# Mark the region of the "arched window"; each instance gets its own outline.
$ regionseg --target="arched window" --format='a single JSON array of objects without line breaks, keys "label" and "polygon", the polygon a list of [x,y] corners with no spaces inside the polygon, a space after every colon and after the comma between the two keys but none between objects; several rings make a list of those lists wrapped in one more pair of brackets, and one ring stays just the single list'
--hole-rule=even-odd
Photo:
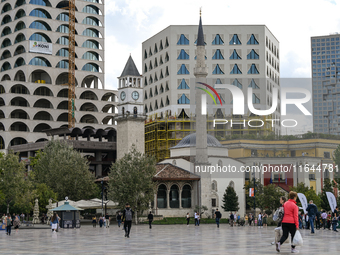
[{"label": "arched window", "polygon": [[35,21],[31,23],[29,27],[30,28],[34,29],[38,29],[42,30],[51,31],[51,29],[49,25],[45,22],[41,21]]},{"label": "arched window", "polygon": [[20,33],[20,34],[16,36],[14,43],[15,44],[25,40],[27,39],[25,37],[24,34]]},{"label": "arched window", "polygon": [[95,52],[93,52],[87,51],[89,52],[85,52],[82,57],[82,59],[94,60],[99,61],[99,54]]},{"label": "arched window", "polygon": [[81,94],[80,99],[94,100],[98,100],[98,98],[96,94],[94,92],[90,91],[86,91]]},{"label": "arched window", "polygon": [[177,43],[177,45],[189,45],[189,41],[184,34],[181,34],[179,39]]},{"label": "arched window", "polygon": [[184,185],[182,189],[182,193],[181,200],[182,208],[191,208],[191,188],[188,184]]},{"label": "arched window", "polygon": [[69,21],[69,17],[68,13],[62,13],[58,15],[56,19],[57,20],[68,22]]},{"label": "arched window", "polygon": [[99,8],[93,5],[88,5],[84,7],[82,11],[82,12],[86,13],[95,14],[99,15],[100,13],[100,12]]},{"label": "arched window", "polygon": [[90,28],[88,28],[84,30],[82,34],[84,36],[93,37],[97,37],[98,39],[100,34],[98,30]]},{"label": "arched window", "polygon": [[49,1],[47,0],[30,0],[30,4],[39,5],[44,6],[51,7],[51,5]]},{"label": "arched window", "polygon": [[[67,69],[69,68],[69,64],[68,60],[61,60],[56,66],[56,68],[62,68]],[[77,66],[75,66],[75,70],[77,70]]]},{"label": "arched window", "polygon": [[17,47],[14,53],[14,56],[21,54],[25,52],[25,48],[21,45]]},{"label": "arched window", "polygon": [[69,33],[69,29],[68,25],[63,25],[65,24],[61,25],[57,28],[56,32],[65,33]]},{"label": "arched window", "polygon": [[1,60],[3,60],[11,57],[11,55],[10,51],[6,50],[2,53],[0,61]]},{"label": "arched window", "polygon": [[12,21],[11,17],[8,15],[6,15],[2,20],[1,25],[3,25],[8,23]]},{"label": "arched window", "polygon": [[67,48],[63,48],[59,50],[58,51],[56,54],[56,56],[67,57],[69,56],[69,52]]},{"label": "arched window", "polygon": [[2,42],[1,47],[2,48],[4,48],[9,46],[12,45],[10,40],[7,38]]},{"label": "arched window", "polygon": [[223,45],[224,43],[224,42],[219,34],[217,34],[212,42],[212,45]]},{"label": "arched window", "polygon": [[18,58],[15,63],[14,68],[21,66],[26,64],[24,59],[22,58]]},{"label": "arched window", "polygon": [[29,62],[29,66],[30,65],[40,66],[51,67],[51,64],[50,63],[46,58],[42,57],[36,57],[30,60],[32,61]]},{"label": "arched window", "polygon": [[26,4],[26,1],[24,0],[17,0],[15,4],[15,8],[16,8],[25,4]]},{"label": "arched window", "polygon": [[83,19],[82,24],[90,25],[95,26],[101,26],[101,23],[97,18],[93,17],[87,17]]},{"label": "arched window", "polygon": [[16,26],[14,32],[15,30],[15,32],[20,30],[26,28],[26,26],[24,22],[20,21],[21,22],[18,22]]},{"label": "arched window", "polygon": [[99,43],[96,41],[92,40],[88,40],[84,42],[82,46],[82,47],[87,48],[99,49]]},{"label": "arched window", "polygon": [[180,54],[179,54],[177,59],[179,60],[182,59],[189,59],[189,56],[183,48],[180,52]]},{"label": "arched window", "polygon": [[18,11],[15,16],[15,20],[19,19],[26,16],[26,15],[25,11],[21,9],[21,10]]},{"label": "arched window", "polygon": [[36,41],[46,42],[51,43],[51,42],[50,38],[46,35],[42,33],[35,33],[31,35],[29,39],[29,40]]},{"label": "arched window", "polygon": [[11,69],[11,66],[9,62],[5,62],[2,66],[1,68],[1,72],[6,71]]},{"label": "arched window", "polygon": [[59,38],[58,38],[56,42],[56,44],[67,45],[69,45],[69,40],[67,36],[63,36]]},{"label": "arched window", "polygon": [[27,144],[27,140],[23,138],[19,137],[12,139],[10,143],[11,147],[12,146],[23,144]]},{"label": "arched window", "polygon": [[177,185],[172,185],[170,189],[170,194],[169,198],[170,202],[170,208],[179,208],[179,190]]},{"label": "arched window", "polygon": [[157,207],[160,208],[167,208],[167,189],[165,185],[164,184],[160,184],[162,185],[159,185],[157,193]]},{"label": "arched window", "polygon": [[9,11],[13,9],[12,8],[10,4],[8,2],[7,5],[6,3],[2,9],[1,14]]},{"label": "arched window", "polygon": [[5,36],[12,33],[11,29],[9,28],[11,27],[5,27],[2,32],[1,34],[1,38],[3,36]]},{"label": "arched window", "polygon": [[84,65],[82,69],[84,71],[96,72],[100,72],[100,69],[98,65],[93,63],[88,63]]},{"label": "arched window", "polygon": [[45,96],[49,96],[53,97],[53,93],[52,92],[49,88],[45,87],[41,87],[37,88],[34,92],[34,95]]},{"label": "arched window", "polygon": [[38,17],[43,18],[51,19],[51,15],[45,10],[41,9],[35,9],[31,11],[29,15],[30,16]]}]

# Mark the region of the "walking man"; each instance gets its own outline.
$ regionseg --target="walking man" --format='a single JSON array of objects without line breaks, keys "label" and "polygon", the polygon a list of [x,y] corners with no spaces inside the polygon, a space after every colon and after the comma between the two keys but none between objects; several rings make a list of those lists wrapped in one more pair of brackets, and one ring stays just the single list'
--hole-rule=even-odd
[{"label": "walking man", "polygon": [[309,204],[306,210],[307,212],[308,210],[308,215],[311,229],[311,233],[313,234],[315,233],[314,230],[314,222],[317,211],[317,207],[313,202],[313,200],[311,200],[310,199]]},{"label": "walking man", "polygon": [[133,216],[133,212],[130,207],[129,203],[126,203],[126,207],[124,211],[123,210],[123,215],[122,220],[124,224],[125,233],[125,237],[129,238],[129,236],[131,228],[132,220]]},{"label": "walking man", "polygon": [[233,227],[234,223],[234,216],[231,212],[230,214],[230,226]]},{"label": "walking man", "polygon": [[219,227],[220,220],[222,216],[220,212],[218,211],[218,207],[215,212],[215,219],[217,226],[218,229]]},{"label": "walking man", "polygon": [[150,230],[152,227],[152,225],[151,224],[153,220],[153,215],[151,211],[150,212],[148,215],[149,225]]},{"label": "walking man", "polygon": [[118,225],[119,229],[120,227],[122,218],[121,213],[122,212],[119,212],[116,218]]},{"label": "walking man", "polygon": [[110,222],[110,218],[107,212],[105,216],[106,222],[106,228],[109,228]]},{"label": "walking man", "polygon": [[195,226],[198,225],[199,225],[198,220],[198,214],[196,211],[194,215],[195,221]]}]

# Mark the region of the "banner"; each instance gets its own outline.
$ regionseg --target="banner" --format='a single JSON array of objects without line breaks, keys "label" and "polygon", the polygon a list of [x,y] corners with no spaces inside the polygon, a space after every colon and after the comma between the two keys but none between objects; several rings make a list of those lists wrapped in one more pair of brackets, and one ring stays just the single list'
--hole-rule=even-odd
[{"label": "banner", "polygon": [[337,206],[336,198],[335,198],[334,194],[330,192],[326,192],[327,198],[331,208],[331,211],[334,212],[334,211]]},{"label": "banner", "polygon": [[300,201],[305,214],[307,213],[306,209],[307,209],[308,204],[306,196],[302,193],[298,193],[298,197]]},{"label": "banner", "polygon": [[52,53],[52,43],[43,42],[37,41],[28,41],[30,42],[29,51],[31,52],[47,54],[51,55]]},{"label": "banner", "polygon": [[254,197],[254,188],[249,188],[249,197]]}]

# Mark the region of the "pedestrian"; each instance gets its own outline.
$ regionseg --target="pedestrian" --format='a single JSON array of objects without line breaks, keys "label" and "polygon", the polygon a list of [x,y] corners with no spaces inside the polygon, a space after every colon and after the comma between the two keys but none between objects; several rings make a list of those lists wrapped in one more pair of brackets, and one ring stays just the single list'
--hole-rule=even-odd
[{"label": "pedestrian", "polygon": [[58,227],[59,219],[56,213],[54,213],[51,219],[51,226],[52,232],[55,232],[56,231]]},{"label": "pedestrian", "polygon": [[273,245],[279,241],[278,239],[280,238],[280,229],[278,229],[279,228],[281,227],[282,222],[284,214],[284,211],[283,206],[286,201],[286,197],[282,196],[281,198],[280,196],[280,207],[275,211],[274,215],[277,216],[277,221],[278,221],[277,225],[277,229],[276,228],[275,231],[279,231],[275,236],[275,241],[271,243]]},{"label": "pedestrian", "polygon": [[251,226],[253,218],[252,214],[250,212],[249,216],[249,220],[248,218],[249,224],[249,226]]},{"label": "pedestrian", "polygon": [[264,212],[263,219],[263,226],[267,228],[267,219],[268,215],[265,213]]},{"label": "pedestrian", "polygon": [[247,224],[248,223],[249,225],[248,220],[248,215],[246,213],[245,218],[245,224]]},{"label": "pedestrian", "polygon": [[105,216],[101,217],[103,218],[103,223],[105,229],[106,227],[106,217]]},{"label": "pedestrian", "polygon": [[331,226],[332,217],[331,216],[331,212],[328,212],[327,219],[327,227],[330,231],[332,229],[330,228]]},{"label": "pedestrian", "polygon": [[110,224],[110,215],[109,217],[108,213],[106,213],[105,218],[106,224],[106,228],[109,228]]},{"label": "pedestrian", "polygon": [[199,227],[200,221],[200,215],[201,214],[197,213],[197,223]]},{"label": "pedestrian", "polygon": [[10,214],[7,215],[6,224],[6,234],[9,235],[11,234],[11,228],[13,224],[13,222]]},{"label": "pedestrian", "polygon": [[150,230],[152,228],[152,224],[151,226],[153,219],[153,215],[151,211],[150,211],[148,215],[149,225]]},{"label": "pedestrian", "polygon": [[317,211],[316,214],[316,229],[318,229],[319,231],[320,227],[320,221],[321,215],[320,211]]},{"label": "pedestrian", "polygon": [[20,221],[19,216],[15,216],[15,218],[13,222],[14,229],[15,229],[17,233],[18,231],[18,229],[20,225]]},{"label": "pedestrian", "polygon": [[197,226],[197,214],[196,210],[194,214],[195,226]]},{"label": "pedestrian", "polygon": [[120,228],[121,222],[122,217],[121,212],[119,212],[116,218],[118,225],[119,229]]},{"label": "pedestrian", "polygon": [[101,215],[99,219],[99,224],[100,228],[102,228],[104,221],[103,222],[103,218]]},{"label": "pedestrian", "polygon": [[[285,242],[288,237],[289,233],[291,234],[291,240],[293,243],[293,239],[295,235],[296,230],[300,229],[299,228],[298,216],[298,212],[299,210],[297,204],[296,206],[297,193],[293,191],[289,191],[289,199],[283,206],[284,214],[282,222],[282,226],[283,234],[281,237],[280,241],[276,243],[276,249],[279,253],[281,249],[281,245]],[[296,250],[294,245],[291,245],[291,253],[298,253],[298,250]]]},{"label": "pedestrian", "polygon": [[94,228],[95,228],[97,224],[97,219],[95,215],[92,219],[92,223]]},{"label": "pedestrian", "polygon": [[335,215],[337,214],[335,214],[332,220],[332,223],[333,231],[338,232],[338,230],[336,228],[338,223],[338,219]]},{"label": "pedestrian", "polygon": [[334,216],[337,217],[339,216],[338,211],[338,207],[336,207],[332,215],[333,218]]},{"label": "pedestrian", "polygon": [[215,219],[217,226],[217,228],[219,228],[220,220],[222,216],[223,215],[219,212],[218,208],[217,208],[214,215],[215,215]]},{"label": "pedestrian", "polygon": [[258,216],[258,225],[260,229],[262,225],[262,213],[260,212]]},{"label": "pedestrian", "polygon": [[23,212],[20,216],[22,222],[24,223],[25,215]]},{"label": "pedestrian", "polygon": [[309,218],[308,214],[305,214],[305,223],[306,225],[305,229],[310,229],[310,225]]},{"label": "pedestrian", "polygon": [[327,219],[327,214],[325,210],[324,209],[321,215],[321,217],[323,225],[323,229],[327,228],[326,227]]},{"label": "pedestrian", "polygon": [[123,210],[123,215],[122,220],[124,224],[125,236],[125,237],[129,238],[129,236],[131,228],[132,220],[133,216],[133,212],[130,207],[129,203],[126,203],[125,207],[126,207],[124,211]]},{"label": "pedestrian", "polygon": [[186,216],[187,226],[189,225],[190,218],[189,211]]},{"label": "pedestrian", "polygon": [[237,216],[237,225],[240,226],[240,220],[241,218],[239,214]]},{"label": "pedestrian", "polygon": [[233,227],[234,223],[234,215],[231,211],[230,216],[230,226]]},{"label": "pedestrian", "polygon": [[303,220],[303,216],[301,212],[299,210],[299,229],[302,229],[303,227],[303,222],[302,224]]},{"label": "pedestrian", "polygon": [[314,230],[314,222],[316,215],[317,211],[317,207],[313,202],[313,200],[311,200],[310,199],[309,204],[306,210],[307,212],[308,210],[308,215],[311,229],[311,233],[313,234],[315,233]]},{"label": "pedestrian", "polygon": [[235,211],[234,216],[234,224],[236,227],[237,216]]}]

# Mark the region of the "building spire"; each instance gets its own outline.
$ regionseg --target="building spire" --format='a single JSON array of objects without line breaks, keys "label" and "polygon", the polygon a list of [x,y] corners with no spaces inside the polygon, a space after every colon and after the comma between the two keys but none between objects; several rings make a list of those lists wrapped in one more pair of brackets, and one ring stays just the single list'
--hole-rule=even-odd
[{"label": "building spire", "polygon": [[200,10],[200,15],[199,26],[198,31],[197,46],[205,46],[204,40],[203,29],[202,25],[201,12],[201,7]]}]

